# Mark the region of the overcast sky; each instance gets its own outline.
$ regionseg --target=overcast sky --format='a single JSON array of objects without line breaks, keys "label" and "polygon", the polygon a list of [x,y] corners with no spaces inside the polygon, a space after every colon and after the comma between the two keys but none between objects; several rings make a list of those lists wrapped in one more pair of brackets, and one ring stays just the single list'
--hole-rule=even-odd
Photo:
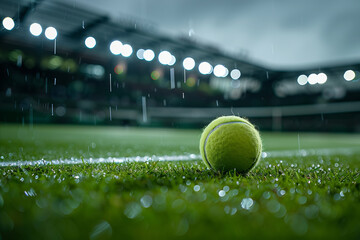
[{"label": "overcast sky", "polygon": [[257,63],[275,68],[295,68],[325,66],[329,64],[336,64],[360,62],[360,0],[239,0],[120,0],[76,0],[76,4],[88,6],[101,12],[107,13],[114,19],[129,18],[143,24],[150,24],[161,32],[173,36],[189,36],[201,42],[212,44],[223,50],[236,56],[245,52],[250,60]]}]

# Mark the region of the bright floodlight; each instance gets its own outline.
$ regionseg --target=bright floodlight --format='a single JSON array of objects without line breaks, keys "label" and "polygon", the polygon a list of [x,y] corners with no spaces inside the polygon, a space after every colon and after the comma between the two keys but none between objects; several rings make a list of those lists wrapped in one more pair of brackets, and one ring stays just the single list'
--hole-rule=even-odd
[{"label": "bright floodlight", "polygon": [[131,56],[131,55],[133,51],[133,47],[132,49],[131,45],[127,44],[124,44],[122,48],[122,53],[121,53],[124,57],[128,57]]},{"label": "bright floodlight", "polygon": [[168,65],[171,61],[172,56],[170,52],[166,51],[162,51],[162,53],[161,51],[158,57],[160,63],[164,65]]},{"label": "bright floodlight", "polygon": [[176,57],[173,55],[171,55],[171,59],[168,65],[171,66],[173,66],[176,62]]},{"label": "bright floodlight", "polygon": [[220,64],[218,66],[217,64],[214,68],[214,75],[217,77],[226,77],[228,73],[228,71],[226,67]]},{"label": "bright floodlight", "polygon": [[183,61],[183,65],[184,69],[188,70],[188,71],[192,70],[195,66],[195,62],[193,58],[189,57],[185,58]]},{"label": "bright floodlight", "polygon": [[206,75],[206,74],[210,74],[212,73],[212,69],[213,69],[211,65],[207,62],[204,62],[200,63],[198,68],[200,73]]},{"label": "bright floodlight", "polygon": [[327,80],[327,75],[325,73],[321,73],[317,75],[317,82],[320,84],[324,84]]},{"label": "bright floodlight", "polygon": [[29,29],[31,34],[34,36],[38,36],[42,33],[42,29],[41,25],[37,23],[32,23],[34,24],[31,24]]},{"label": "bright floodlight", "polygon": [[155,55],[154,51],[150,49],[148,49],[144,51],[143,56],[146,61],[152,61],[154,59]]},{"label": "bright floodlight", "polygon": [[240,70],[236,69],[233,69],[230,74],[231,78],[234,80],[236,80],[240,78],[241,74]]},{"label": "bright floodlight", "polygon": [[318,78],[317,74],[313,73],[309,75],[308,80],[309,84],[313,85],[317,83],[318,82]]},{"label": "bright floodlight", "polygon": [[354,71],[352,70],[347,70],[344,74],[344,76],[343,76],[346,81],[352,81],[355,77],[356,75]]},{"label": "bright floodlight", "polygon": [[121,53],[123,45],[120,41],[116,40],[114,41],[110,44],[110,49],[111,53],[115,55],[119,55]]},{"label": "bright floodlight", "polygon": [[96,42],[95,38],[91,37],[87,37],[85,40],[85,44],[87,48],[91,49],[95,47],[96,46]]},{"label": "bright floodlight", "polygon": [[12,30],[14,28],[15,24],[12,18],[8,17],[5,17],[2,22],[4,28],[8,30]]},{"label": "bright floodlight", "polygon": [[137,58],[141,60],[144,59],[144,54],[145,50],[144,49],[140,49],[136,52],[136,56],[139,57]]},{"label": "bright floodlight", "polygon": [[57,30],[53,27],[48,27],[47,29],[46,27],[45,34],[46,38],[48,38],[50,40],[54,40],[57,36]]},{"label": "bright floodlight", "polygon": [[308,77],[305,75],[300,75],[297,79],[298,84],[301,85],[305,85],[308,81]]}]

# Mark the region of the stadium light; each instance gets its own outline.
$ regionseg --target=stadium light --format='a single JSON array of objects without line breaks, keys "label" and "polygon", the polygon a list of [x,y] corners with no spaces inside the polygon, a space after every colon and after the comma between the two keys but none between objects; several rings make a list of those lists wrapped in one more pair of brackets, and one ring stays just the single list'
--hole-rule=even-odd
[{"label": "stadium light", "polygon": [[2,22],[4,28],[10,31],[11,30],[14,28],[15,24],[14,20],[10,17],[5,17]]},{"label": "stadium light", "polygon": [[90,36],[91,37],[87,37],[85,40],[85,44],[87,48],[91,49],[95,47],[96,46],[96,42],[95,38]]},{"label": "stadium light", "polygon": [[132,49],[131,45],[128,44],[124,44],[122,48],[121,54],[125,57],[127,57],[131,56],[131,55],[133,52],[133,47]]},{"label": "stadium light", "polygon": [[308,81],[308,77],[307,76],[303,74],[304,75],[300,75],[297,79],[298,84],[302,86],[307,84]]},{"label": "stadium light", "polygon": [[236,69],[233,69],[230,74],[231,78],[234,80],[236,80],[240,78],[241,77],[241,73],[240,70]]},{"label": "stadium light", "polygon": [[213,67],[207,62],[202,62],[200,63],[198,68],[200,73],[204,75],[211,74],[213,69]]},{"label": "stadium light", "polygon": [[356,74],[355,73],[353,70],[347,70],[344,74],[344,76],[343,76],[346,81],[353,81],[351,80],[355,79]]},{"label": "stadium light", "polygon": [[320,84],[324,84],[327,80],[327,75],[324,73],[319,73],[317,76],[317,83]]},{"label": "stadium light", "polygon": [[152,61],[154,59],[155,55],[154,51],[150,49],[148,49],[144,51],[143,56],[146,61]]},{"label": "stadium light", "polygon": [[195,66],[195,60],[193,58],[189,57],[185,58],[183,61],[183,65],[184,69],[188,70],[188,71],[192,70]]},{"label": "stadium light", "polygon": [[137,58],[141,60],[145,59],[144,58],[144,54],[145,50],[143,49],[139,49],[136,53]]},{"label": "stadium light", "polygon": [[214,69],[214,75],[217,77],[226,77],[228,74],[228,69],[224,66],[220,64],[219,64],[215,66]]},{"label": "stadium light", "polygon": [[173,55],[171,55],[171,59],[169,63],[167,64],[170,66],[174,65],[176,62],[176,57]]},{"label": "stadium light", "polygon": [[54,40],[57,36],[57,30],[53,27],[48,27],[47,29],[46,27],[45,34],[46,38],[48,38],[50,40]]},{"label": "stadium light", "polygon": [[308,83],[312,85],[316,84],[318,82],[318,78],[317,74],[313,73],[309,75],[308,79]]},{"label": "stadium light", "polygon": [[171,61],[172,56],[170,52],[166,51],[162,51],[162,53],[161,51],[158,57],[159,62],[164,65],[168,65]]},{"label": "stadium light", "polygon": [[41,35],[42,31],[42,28],[40,24],[36,23],[32,23],[30,26],[29,30],[30,32],[33,36],[37,36]]},{"label": "stadium light", "polygon": [[112,54],[117,55],[119,55],[122,51],[123,44],[120,41],[116,40],[112,42],[111,42],[110,46],[110,50]]}]

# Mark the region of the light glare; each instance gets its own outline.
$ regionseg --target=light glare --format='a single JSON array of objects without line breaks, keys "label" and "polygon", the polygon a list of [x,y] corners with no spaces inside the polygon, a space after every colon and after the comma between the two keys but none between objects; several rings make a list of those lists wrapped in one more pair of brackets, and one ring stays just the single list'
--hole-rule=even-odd
[{"label": "light glare", "polygon": [[34,36],[38,36],[42,33],[42,29],[41,25],[37,23],[32,23],[34,24],[31,24],[29,29],[31,34]]},{"label": "light glare", "polygon": [[317,83],[318,82],[318,78],[317,74],[313,73],[309,75],[308,80],[309,84],[313,85]]},{"label": "light glare", "polygon": [[300,75],[297,79],[298,84],[303,86],[304,84],[305,86],[308,81],[308,77],[305,75]]},{"label": "light glare", "polygon": [[53,27],[48,27],[47,29],[46,27],[45,34],[46,38],[48,38],[50,40],[54,40],[57,36],[57,30]]},{"label": "light glare", "polygon": [[148,49],[144,51],[143,56],[146,61],[152,61],[154,59],[155,55],[154,51],[150,49]]},{"label": "light glare", "polygon": [[355,79],[356,74],[355,73],[353,70],[347,70],[344,74],[344,76],[343,76],[346,81],[353,81],[351,80]]},{"label": "light glare", "polygon": [[188,71],[192,70],[195,66],[195,62],[193,58],[189,57],[185,58],[183,61],[183,65],[184,69],[188,70]]},{"label": "light glare", "polygon": [[158,57],[160,63],[164,65],[168,65],[171,61],[171,57],[172,57],[171,53],[167,51],[164,51],[160,52],[160,53]]},{"label": "light glare", "polygon": [[136,54],[137,58],[141,60],[145,59],[144,58],[144,54],[145,50],[143,49],[139,49]]},{"label": "light glare", "polygon": [[110,49],[111,53],[115,55],[119,55],[121,53],[123,45],[120,41],[116,40],[114,41],[110,44]]},{"label": "light glare", "polygon": [[228,73],[228,71],[226,67],[220,64],[218,66],[217,64],[214,68],[214,75],[217,77],[226,77]]},{"label": "light glare", "polygon": [[133,51],[132,47],[130,47],[132,46],[128,44],[124,44],[122,48],[122,53],[121,53],[124,57],[128,57],[131,56],[131,55]]},{"label": "light glare", "polygon": [[96,42],[95,38],[91,37],[87,37],[85,40],[85,44],[87,48],[91,49],[95,47],[96,46]]},{"label": "light glare", "polygon": [[231,78],[234,80],[236,80],[240,78],[241,77],[241,73],[240,70],[236,69],[233,69],[230,74]]},{"label": "light glare", "polygon": [[15,25],[14,20],[10,17],[5,17],[2,22],[4,28],[10,31],[11,30],[13,29]]},{"label": "light glare", "polygon": [[324,84],[327,80],[327,75],[324,73],[320,73],[319,75],[318,73],[317,80],[319,84]]},{"label": "light glare", "polygon": [[211,74],[213,69],[211,65],[207,62],[202,62],[201,64],[200,62],[198,69],[199,67],[199,72],[204,75]]}]

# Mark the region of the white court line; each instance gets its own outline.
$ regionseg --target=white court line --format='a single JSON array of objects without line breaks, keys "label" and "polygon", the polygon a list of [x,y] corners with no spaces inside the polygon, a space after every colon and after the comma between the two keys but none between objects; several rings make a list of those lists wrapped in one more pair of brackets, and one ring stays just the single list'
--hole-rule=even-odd
[{"label": "white court line", "polygon": [[[19,166],[29,166],[60,165],[70,165],[81,164],[85,163],[88,164],[111,163],[139,162],[158,161],[186,161],[201,160],[201,155],[193,154],[189,154],[187,155],[175,155],[153,156],[147,156],[125,157],[115,158],[111,157],[107,158],[97,158],[81,159],[73,158],[69,159],[49,160],[21,161],[6,161],[0,162],[0,167]],[[327,156],[340,154],[341,155],[352,155],[360,153],[360,149],[356,148],[334,148],[330,149],[319,149],[295,150],[273,151],[262,152],[262,159],[270,158],[293,157],[320,156]]]}]

